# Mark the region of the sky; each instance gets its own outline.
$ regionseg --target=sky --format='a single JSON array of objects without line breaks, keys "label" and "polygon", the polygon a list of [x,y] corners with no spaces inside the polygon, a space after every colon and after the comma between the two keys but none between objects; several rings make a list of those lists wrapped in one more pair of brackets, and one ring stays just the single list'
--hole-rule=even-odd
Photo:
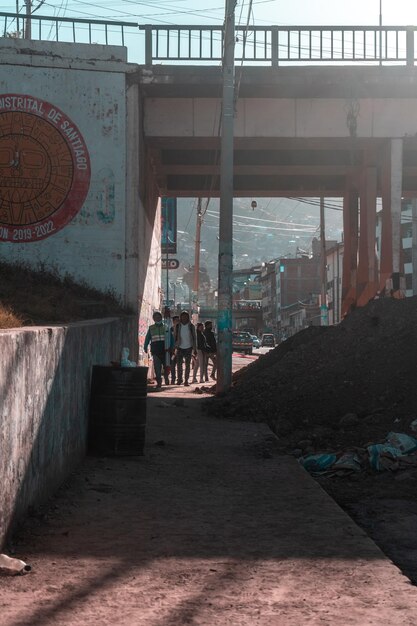
[{"label": "sky", "polygon": [[[252,0],[253,21],[258,24],[277,24],[281,25],[302,24],[353,25],[351,24],[378,25],[381,2],[383,24],[390,25],[417,24],[417,3],[413,0]],[[222,23],[224,16],[224,0],[49,0],[45,0],[40,13],[47,15],[56,15],[68,17],[104,18],[133,20],[142,23],[176,23],[190,24],[194,23],[211,24]],[[237,22],[242,12],[242,22],[246,23],[250,0],[238,0],[236,10]],[[1,11],[15,11],[16,0],[0,0]],[[39,4],[39,0],[32,0],[35,7]],[[17,0],[22,8],[24,4],[23,0]]]},{"label": "sky", "polygon": [[[417,25],[417,0],[245,0],[238,0],[236,7],[236,24],[246,25],[248,21],[248,13],[251,6],[249,22],[260,26],[272,24],[281,25],[378,25],[382,9],[382,24],[387,25]],[[177,24],[192,25],[201,24],[222,25],[224,18],[226,0],[44,0],[41,7],[36,11],[41,0],[32,0],[36,15],[47,15],[62,18],[102,19],[127,21],[142,24]],[[144,63],[144,32],[134,27],[126,39],[129,62]],[[14,12],[17,2],[21,12],[25,9],[24,0],[0,0],[0,10]],[[68,32],[72,37],[72,30],[60,22],[60,35]],[[259,208],[263,206],[263,200],[259,199]],[[50,28],[50,35],[54,36],[54,29]],[[303,205],[298,208],[304,214]],[[120,44],[116,39],[109,42]],[[299,213],[297,208],[294,220]],[[117,35],[110,32],[110,37]],[[78,31],[82,36],[82,28]]]},{"label": "sky", "polygon": [[[248,10],[252,8],[249,23],[261,26],[270,25],[329,25],[333,26],[346,25],[377,26],[382,8],[382,25],[417,25],[417,0],[251,0],[238,0],[236,8],[236,24],[246,25],[248,21]],[[224,18],[225,0],[45,0],[35,14],[69,18],[120,20],[142,24],[222,25]],[[308,217],[306,207],[294,200],[273,199],[270,207],[271,213],[295,222]],[[144,32],[134,27],[126,39],[129,62],[144,63]],[[24,0],[5,0],[0,0],[0,11],[15,12],[17,2],[21,12],[24,13]],[[312,205],[310,223],[318,224],[318,209]],[[258,199],[259,213],[267,208],[268,199]],[[294,237],[289,238],[288,249],[279,252],[291,251],[298,243]],[[72,37],[72,30],[60,21],[60,35],[68,32]],[[338,223],[334,220],[332,235],[337,235]],[[35,11],[41,0],[32,0]],[[340,217],[340,213],[333,215],[334,211],[330,211],[329,218]],[[110,29],[110,38],[116,36]],[[115,38],[111,43],[120,44]],[[50,28],[50,33],[52,38],[54,29]],[[82,35],[82,28],[76,33]],[[239,242],[235,242],[238,249]],[[97,43],[103,42],[96,39]]]},{"label": "sky", "polygon": [[[246,25],[250,5],[252,9],[249,22],[260,26],[269,24],[284,25],[375,25],[379,24],[380,6],[382,10],[382,24],[387,25],[417,25],[417,0],[251,0],[238,0],[236,8],[236,23]],[[45,15],[70,18],[99,19],[130,21],[141,24],[206,24],[219,25],[223,22],[225,1],[219,0],[44,0],[41,7],[35,12],[39,15]],[[129,50],[129,61],[142,63],[143,46],[144,32],[135,30],[134,35],[128,36],[126,44]],[[20,12],[24,13],[24,0],[0,0],[0,11],[16,12],[16,1],[20,8]],[[41,0],[32,0],[35,10]],[[62,31],[66,24],[61,24]],[[72,32],[68,26],[68,33]],[[118,43],[115,39],[112,43]]]}]

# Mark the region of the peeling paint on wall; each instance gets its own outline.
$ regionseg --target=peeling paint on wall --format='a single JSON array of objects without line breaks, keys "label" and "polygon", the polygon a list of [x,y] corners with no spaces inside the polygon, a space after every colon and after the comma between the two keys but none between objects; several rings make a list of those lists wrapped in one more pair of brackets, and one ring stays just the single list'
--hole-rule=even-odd
[{"label": "peeling paint on wall", "polygon": [[89,225],[94,224],[100,226],[107,226],[113,224],[115,220],[116,209],[115,200],[115,179],[113,170],[110,168],[103,168],[97,174],[91,188],[92,203],[83,207],[73,221],[74,224],[80,224]]},{"label": "peeling paint on wall", "polygon": [[99,223],[106,225],[113,223],[115,215],[115,191],[114,172],[109,168],[103,168],[97,175],[99,188],[96,197],[96,215]]}]

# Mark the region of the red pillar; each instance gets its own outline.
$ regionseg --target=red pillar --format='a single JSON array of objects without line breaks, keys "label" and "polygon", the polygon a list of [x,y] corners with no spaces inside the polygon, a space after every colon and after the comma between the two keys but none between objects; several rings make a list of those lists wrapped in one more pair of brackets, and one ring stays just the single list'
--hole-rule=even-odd
[{"label": "red pillar", "polygon": [[358,251],[358,195],[356,190],[353,186],[349,186],[346,190],[343,201],[344,250],[343,261],[342,297],[341,314],[343,318],[356,304],[357,255]]},{"label": "red pillar", "polygon": [[381,242],[380,287],[388,289],[396,297],[404,297],[404,284],[402,253],[401,222],[402,187],[403,153],[403,141],[399,138],[389,140],[387,148],[384,165],[384,172],[382,184],[382,199],[383,203],[382,222]]},{"label": "red pillar", "polygon": [[378,289],[377,275],[376,244],[376,207],[377,185],[377,171],[375,167],[366,167],[361,178],[360,189],[360,225],[359,248],[359,257],[357,277],[357,302],[358,306],[364,306],[370,299],[374,297]]}]

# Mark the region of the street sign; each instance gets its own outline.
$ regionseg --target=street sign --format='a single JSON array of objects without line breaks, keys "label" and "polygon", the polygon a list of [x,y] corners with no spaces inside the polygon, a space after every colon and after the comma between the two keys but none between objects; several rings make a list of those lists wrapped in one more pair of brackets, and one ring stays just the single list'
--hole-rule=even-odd
[{"label": "street sign", "polygon": [[174,270],[179,268],[179,260],[175,259],[170,259],[162,258],[162,269],[165,270]]}]

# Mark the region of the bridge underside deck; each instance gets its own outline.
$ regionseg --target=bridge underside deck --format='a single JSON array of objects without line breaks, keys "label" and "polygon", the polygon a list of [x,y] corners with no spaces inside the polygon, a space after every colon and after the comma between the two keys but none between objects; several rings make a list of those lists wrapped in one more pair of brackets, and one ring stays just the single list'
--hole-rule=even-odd
[{"label": "bridge underside deck", "polygon": [[[383,287],[400,296],[402,292],[401,209],[403,198],[417,198],[417,67],[315,67],[245,68],[238,72],[238,97],[236,104],[233,189],[235,197],[343,197],[344,240],[342,314],[354,306],[364,304]],[[221,73],[219,68],[187,68],[154,66],[139,69],[129,80],[139,83],[146,105],[144,132],[148,157],[160,196],[193,197],[220,196],[220,149]],[[381,234],[379,259],[375,251],[378,198],[382,198]]]},{"label": "bridge underside deck", "polygon": [[[353,185],[359,190],[364,168],[376,168],[376,195],[382,198],[387,159],[390,149],[390,139],[329,138],[299,139],[275,138],[236,138],[234,156],[234,196],[239,197],[316,197],[322,195],[329,197],[344,197],[347,189]],[[194,197],[219,196],[220,182],[220,139],[213,137],[184,138],[160,137],[147,137],[147,145],[161,196]],[[417,138],[404,138],[403,163],[403,197],[417,197]]]}]

